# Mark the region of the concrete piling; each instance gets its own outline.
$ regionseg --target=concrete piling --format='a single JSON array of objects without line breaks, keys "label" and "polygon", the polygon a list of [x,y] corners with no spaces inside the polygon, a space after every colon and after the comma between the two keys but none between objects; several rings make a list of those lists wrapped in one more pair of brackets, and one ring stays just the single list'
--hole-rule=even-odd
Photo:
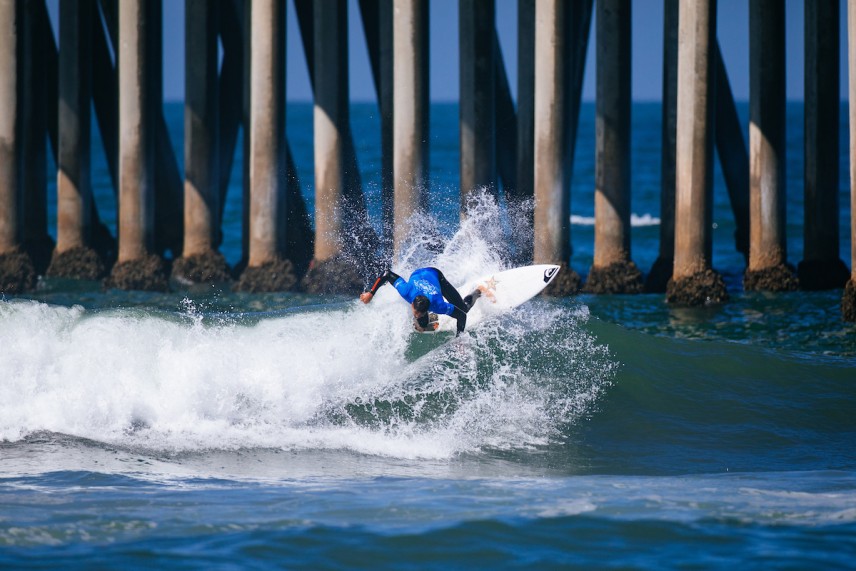
[{"label": "concrete piling", "polygon": [[229,280],[229,272],[224,257],[216,250],[217,230],[220,208],[218,53],[217,49],[220,3],[203,0],[186,0],[185,41],[185,59],[193,65],[186,65],[184,118],[185,126],[184,239],[181,257],[173,264],[172,277],[187,284],[219,282]]},{"label": "concrete piling", "polygon": [[286,238],[285,233],[286,200],[285,85],[285,6],[277,0],[252,0],[250,10],[251,41],[250,72],[250,101],[248,133],[249,141],[249,178],[250,188],[249,221],[249,253],[248,264],[236,286],[239,291],[279,291],[291,289],[297,282],[292,263],[284,255]]},{"label": "concrete piling", "polygon": [[[648,292],[665,292],[668,281],[671,277],[674,264],[675,194],[675,163],[677,90],[678,8],[678,0],[666,0],[664,14],[663,86],[660,236],[659,255],[646,279],[645,287]],[[743,130],[718,43],[715,52],[716,80],[715,143],[735,219],[735,244],[738,251],[744,254],[748,263],[749,237],[749,156],[743,136]]]},{"label": "concrete piling", "polygon": [[744,276],[744,290],[787,291],[797,289],[797,281],[791,269],[787,267],[786,219],[785,56],[785,8],[783,0],[750,0],[750,204],[751,220],[749,265]]},{"label": "concrete piling", "polygon": [[429,134],[428,17],[428,0],[408,0],[396,3],[393,16],[394,56],[393,74],[394,92],[393,178],[394,184],[394,259],[398,256],[410,230],[409,224],[413,217],[424,212],[428,184],[429,164],[428,146]]},{"label": "concrete piling", "polygon": [[838,135],[840,99],[839,56],[840,35],[839,31],[840,13],[838,2],[805,2],[805,123],[804,220],[804,256],[798,267],[800,287],[809,290],[843,288],[850,274],[839,254],[839,139]]},{"label": "concrete piling", "polygon": [[157,102],[152,94],[150,71],[154,50],[149,44],[156,36],[148,29],[158,19],[150,3],[143,0],[124,0],[119,6],[118,22],[119,44],[117,59],[119,86],[119,147],[118,164],[119,186],[119,236],[118,259],[107,281],[107,286],[121,289],[166,290],[168,285],[162,260],[154,252],[154,170]]},{"label": "concrete piling", "polygon": [[[146,4],[149,34],[153,37],[147,38],[148,60],[146,85],[149,92],[147,96],[153,108],[155,140],[154,145],[154,236],[153,251],[161,257],[169,251],[175,259],[180,256],[183,244],[183,187],[177,159],[174,154],[163,114],[162,45],[162,0],[154,0]],[[119,0],[100,0],[99,4],[102,9],[112,51],[118,52]],[[104,139],[105,143],[114,136],[109,135]],[[110,86],[104,84],[103,89],[112,90]],[[109,109],[104,119],[111,118]],[[109,121],[104,122],[110,130]],[[97,28],[102,28],[99,21]]]},{"label": "concrete piling", "polygon": [[0,0],[0,76],[3,80],[0,84],[0,293],[15,294],[34,288],[36,275],[31,258],[21,247],[21,140],[21,74],[19,56],[22,44],[23,22],[23,2],[19,0]]},{"label": "concrete piling", "polygon": [[[394,237],[394,145],[393,141],[394,89],[393,79],[394,71],[394,0],[360,0],[359,4],[379,107],[381,122],[381,210],[382,230],[381,241],[384,260],[392,257]],[[412,73],[419,74],[427,72],[427,59],[425,59],[426,70],[418,69]],[[427,39],[427,16],[424,24],[426,28],[424,33]]]},{"label": "concrete piling", "polygon": [[842,318],[847,321],[856,322],[856,2],[847,3],[848,57],[849,81],[848,85],[849,113],[849,125],[850,145],[849,149],[850,167],[850,200],[851,208],[850,212],[851,248],[851,271],[850,278],[846,284],[841,302]]},{"label": "concrete piling", "polygon": [[[287,144],[286,145],[287,175],[286,190],[286,257],[292,262],[296,276],[304,276],[312,262],[314,251],[314,235],[301,191],[296,169]],[[314,21],[312,0],[295,0],[295,6],[310,79],[314,90]],[[246,102],[245,123],[249,121],[249,81],[245,81],[246,87],[244,97]],[[244,52],[246,67],[249,68],[250,45],[247,41]],[[249,21],[250,0],[245,0],[244,7],[246,13],[245,20]],[[245,214],[249,211],[248,189],[245,193]],[[245,188],[249,189],[249,171],[245,168]],[[248,139],[245,137],[245,157],[249,155]],[[245,26],[245,38],[249,39],[251,35],[249,28]],[[245,236],[245,253],[249,242],[249,238]],[[249,224],[245,221],[245,227]]]},{"label": "concrete piling", "polygon": [[58,83],[59,99],[58,103],[57,190],[58,206],[57,211],[57,246],[54,256],[74,248],[86,247],[89,239],[91,190],[90,185],[90,148],[91,48],[91,29],[94,0],[72,0],[60,4],[59,23],[60,44],[59,48]]},{"label": "concrete piling", "polygon": [[459,0],[460,60],[460,132],[461,212],[465,212],[469,193],[479,189],[486,189],[496,193],[496,138],[495,109],[496,105],[495,88],[495,45],[494,40],[495,0]]},{"label": "concrete piling", "polygon": [[60,277],[95,280],[102,278],[105,271],[104,262],[91,246],[92,226],[92,192],[90,180],[90,166],[91,44],[93,13],[96,9],[94,0],[78,0],[60,3],[60,29],[58,126],[57,167],[57,243],[47,275]]},{"label": "concrete piling", "polygon": [[595,225],[594,259],[584,291],[605,294],[640,293],[643,287],[642,274],[630,258],[630,195],[631,191],[630,162],[631,78],[631,6],[628,0],[597,0],[597,93],[596,116]]},{"label": "concrete piling", "polygon": [[52,33],[40,20],[45,9],[43,0],[32,0],[24,3],[24,21],[21,50],[22,60],[21,86],[23,90],[22,122],[21,126],[22,164],[19,172],[22,185],[22,222],[21,233],[22,247],[29,253],[38,274],[43,274],[49,264],[54,245],[47,228],[47,160],[46,151],[47,129],[47,79],[45,71],[46,57],[46,34]]},{"label": "concrete piling", "polygon": [[682,4],[679,11],[679,30],[676,157],[676,204],[675,245],[673,276],[667,285],[667,301],[672,304],[693,306],[726,301],[728,297],[723,280],[711,267],[712,232],[713,116],[715,85],[714,60],[716,21],[716,0],[694,0]]},{"label": "concrete piling", "polygon": [[572,93],[574,52],[572,40],[573,6],[561,0],[542,0],[535,4],[535,25],[538,32],[535,38],[534,141],[534,263],[555,263],[561,266],[560,274],[551,285],[553,295],[567,295],[579,291],[580,277],[570,267],[570,207],[569,198],[572,153],[571,130],[574,103]]},{"label": "concrete piling", "polygon": [[531,198],[534,192],[534,124],[535,48],[535,0],[518,0],[518,21],[517,112],[517,174],[516,193],[521,197]]},{"label": "concrete piling", "polygon": [[[163,256],[171,257],[174,285],[226,280],[231,276],[221,253],[223,207],[239,129],[244,126],[244,231],[239,291],[272,291],[301,286],[310,293],[355,291],[402,250],[410,219],[425,211],[429,181],[429,0],[359,0],[381,119],[381,232],[376,234],[365,201],[349,116],[348,3],[294,0],[314,95],[315,227],[313,231],[285,135],[285,4],[274,0],[186,0],[185,178],[170,144],[162,103],[162,0],[62,0],[58,50],[44,0],[0,0],[0,292],[19,292],[34,287],[36,274],[94,280],[118,257],[105,285],[127,289],[167,289]],[[750,0],[750,138],[748,151],[727,73],[716,39],[716,0],[665,0],[660,253],[644,287],[649,291],[665,291],[671,304],[699,305],[728,299],[722,279],[712,269],[712,163],[715,144],[734,214],[737,250],[747,256],[744,289],[787,290],[798,284],[787,261],[785,203],[784,1]],[[565,268],[548,293],[564,295],[579,290],[581,280],[570,268],[570,192],[585,59],[594,1],[518,0],[518,79],[516,110],[495,25],[496,0],[459,1],[461,213],[475,189],[503,190],[512,230],[509,260],[559,263]],[[640,292],[643,279],[630,258],[631,5],[627,0],[598,0],[594,259],[585,291],[600,293]],[[806,289],[840,288],[851,274],[839,257],[838,150],[838,3],[806,3],[804,258],[799,265],[800,286]],[[94,203],[90,179],[90,101],[94,107],[118,204],[118,250]],[[57,243],[54,251],[48,226],[46,139],[57,162]],[[851,278],[842,302],[844,316],[856,320],[856,286]],[[848,30],[853,31],[853,7],[848,3]],[[218,39],[222,40],[222,69],[219,64]]]},{"label": "concrete piling", "polygon": [[[382,241],[385,251],[384,258],[389,258],[394,248],[389,246],[394,242],[395,181],[394,174],[394,106],[395,92],[393,76],[395,55],[394,44],[394,8],[392,0],[379,0],[378,60],[379,103],[381,116],[381,159]],[[424,73],[426,77],[425,82],[426,90],[429,83],[427,79],[429,58],[427,46],[425,49],[425,70],[420,70],[420,74]],[[429,22],[426,14],[424,23],[425,29],[423,33],[427,44]],[[425,162],[425,172],[428,172],[427,152]],[[428,127],[426,123],[425,132],[427,146]],[[426,110],[426,122],[428,118]]]},{"label": "concrete piling", "polygon": [[[251,196],[250,167],[251,159],[249,130],[250,126],[252,28],[252,0],[244,0],[241,7],[243,15],[242,38],[243,71],[242,80],[242,102],[241,106],[243,135],[242,140],[242,151],[243,161],[241,167],[242,193],[242,258],[236,266],[235,272],[243,273],[249,263],[250,241],[250,204]],[[299,0],[295,0],[295,5],[300,6]]]},{"label": "concrete piling", "polygon": [[219,24],[219,36],[222,42],[223,50],[222,66],[217,86],[219,101],[218,133],[219,191],[218,211],[214,230],[216,234],[215,246],[219,247],[222,242],[222,223],[237,142],[243,114],[243,29],[244,23],[243,4],[241,0],[225,0],[220,3]]},{"label": "concrete piling", "polygon": [[345,168],[345,148],[344,137],[349,119],[348,84],[347,7],[338,2],[314,12],[314,67],[315,101],[314,109],[316,201],[315,211],[316,229],[315,260],[320,263],[337,257],[342,251],[342,205],[346,181]]},{"label": "concrete piling", "polygon": [[660,228],[659,237],[659,254],[646,278],[645,289],[649,292],[664,293],[673,270],[674,262],[676,138],[677,110],[678,17],[679,0],[664,0],[664,18],[661,132]]},{"label": "concrete piling", "polygon": [[[92,105],[97,120],[98,130],[102,141],[104,154],[114,195],[118,196],[118,84],[116,69],[112,63],[108,45],[109,41],[102,24],[101,10],[97,6],[93,9],[91,26],[92,58]],[[102,224],[93,224],[94,229],[93,244],[109,268],[115,262],[118,250],[117,238]]]},{"label": "concrete piling", "polygon": [[[520,208],[526,229],[534,228],[534,212],[532,202],[534,194],[534,100],[535,56],[534,52],[535,42],[535,0],[518,0],[517,87],[516,132],[517,136],[516,147],[516,172],[517,178],[511,208]],[[533,256],[533,235],[531,230],[522,232],[517,238],[518,260],[520,264],[531,263]]]},{"label": "concrete piling", "polygon": [[19,187],[18,172],[20,157],[19,123],[20,119],[19,107],[21,103],[19,93],[18,53],[22,19],[20,7],[22,2],[15,0],[0,0],[0,60],[0,75],[5,79],[0,84],[0,255],[10,252],[19,248]]},{"label": "concrete piling", "polygon": [[364,211],[358,173],[353,171],[356,160],[350,131],[349,94],[347,4],[337,3],[324,4],[324,9],[312,9],[312,36],[308,41],[304,33],[304,46],[312,56],[311,63],[314,92],[315,222],[315,239],[314,256],[308,272],[302,282],[302,287],[311,293],[353,292],[361,290],[364,281],[358,264],[363,263],[353,251],[360,248],[359,239]]},{"label": "concrete piling", "polygon": [[117,65],[119,93],[119,120],[118,161],[120,217],[119,226],[119,264],[149,256],[153,245],[154,186],[153,181],[154,142],[154,105],[150,98],[151,90],[147,84],[151,52],[147,39],[150,16],[146,0],[133,0],[119,6],[118,18]]}]

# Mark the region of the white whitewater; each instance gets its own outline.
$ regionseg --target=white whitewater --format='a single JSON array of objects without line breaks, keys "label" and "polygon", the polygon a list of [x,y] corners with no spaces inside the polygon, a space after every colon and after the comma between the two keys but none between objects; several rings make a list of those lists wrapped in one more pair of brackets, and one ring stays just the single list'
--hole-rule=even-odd
[{"label": "white whitewater", "polygon": [[[615,366],[606,349],[578,327],[588,316],[586,307],[533,300],[501,326],[488,324],[451,342],[419,348],[405,304],[391,287],[384,287],[369,307],[355,301],[310,311],[297,310],[253,320],[238,316],[210,320],[190,303],[180,305],[172,315],[135,308],[99,311],[53,306],[33,301],[0,301],[0,441],[16,441],[43,430],[116,445],[168,452],[249,448],[351,450],[358,453],[405,458],[445,458],[492,449],[511,450],[542,446],[561,436],[561,427],[588,413],[612,377]],[[417,236],[398,271],[405,274],[422,264],[440,266],[453,283],[504,268],[495,220],[499,211],[491,201],[482,201],[440,252],[433,254]]]}]

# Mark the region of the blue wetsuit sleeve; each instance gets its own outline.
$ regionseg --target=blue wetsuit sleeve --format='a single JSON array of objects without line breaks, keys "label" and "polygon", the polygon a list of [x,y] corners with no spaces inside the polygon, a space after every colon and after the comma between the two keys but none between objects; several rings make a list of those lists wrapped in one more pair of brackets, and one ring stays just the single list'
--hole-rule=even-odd
[{"label": "blue wetsuit sleeve", "polygon": [[434,300],[433,304],[431,309],[438,313],[453,316],[454,311],[457,309],[454,305],[444,300]]},{"label": "blue wetsuit sleeve", "polygon": [[409,283],[400,277],[393,282],[393,286],[404,299],[411,303],[418,293],[415,289],[416,288]]}]

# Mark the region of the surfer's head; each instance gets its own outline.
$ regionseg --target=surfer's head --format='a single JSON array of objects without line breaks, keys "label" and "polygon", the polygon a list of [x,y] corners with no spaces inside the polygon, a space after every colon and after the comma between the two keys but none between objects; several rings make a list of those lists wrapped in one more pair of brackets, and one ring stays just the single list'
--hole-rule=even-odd
[{"label": "surfer's head", "polygon": [[417,295],[412,302],[413,313],[420,327],[427,328],[429,322],[428,311],[430,304],[428,298],[423,295]]}]

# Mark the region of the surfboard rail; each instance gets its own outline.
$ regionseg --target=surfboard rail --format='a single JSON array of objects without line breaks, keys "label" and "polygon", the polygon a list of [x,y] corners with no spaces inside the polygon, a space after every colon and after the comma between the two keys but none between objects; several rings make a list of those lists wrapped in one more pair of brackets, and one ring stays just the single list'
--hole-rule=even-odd
[{"label": "surfboard rail", "polygon": [[[483,293],[470,310],[467,317],[467,329],[471,328],[483,322],[510,311],[528,301],[540,293],[555,279],[560,267],[552,264],[536,264],[491,273],[465,283],[458,291],[464,297],[479,288]],[[425,331],[424,333],[455,331],[457,322],[449,316],[439,314],[437,331]]]}]

